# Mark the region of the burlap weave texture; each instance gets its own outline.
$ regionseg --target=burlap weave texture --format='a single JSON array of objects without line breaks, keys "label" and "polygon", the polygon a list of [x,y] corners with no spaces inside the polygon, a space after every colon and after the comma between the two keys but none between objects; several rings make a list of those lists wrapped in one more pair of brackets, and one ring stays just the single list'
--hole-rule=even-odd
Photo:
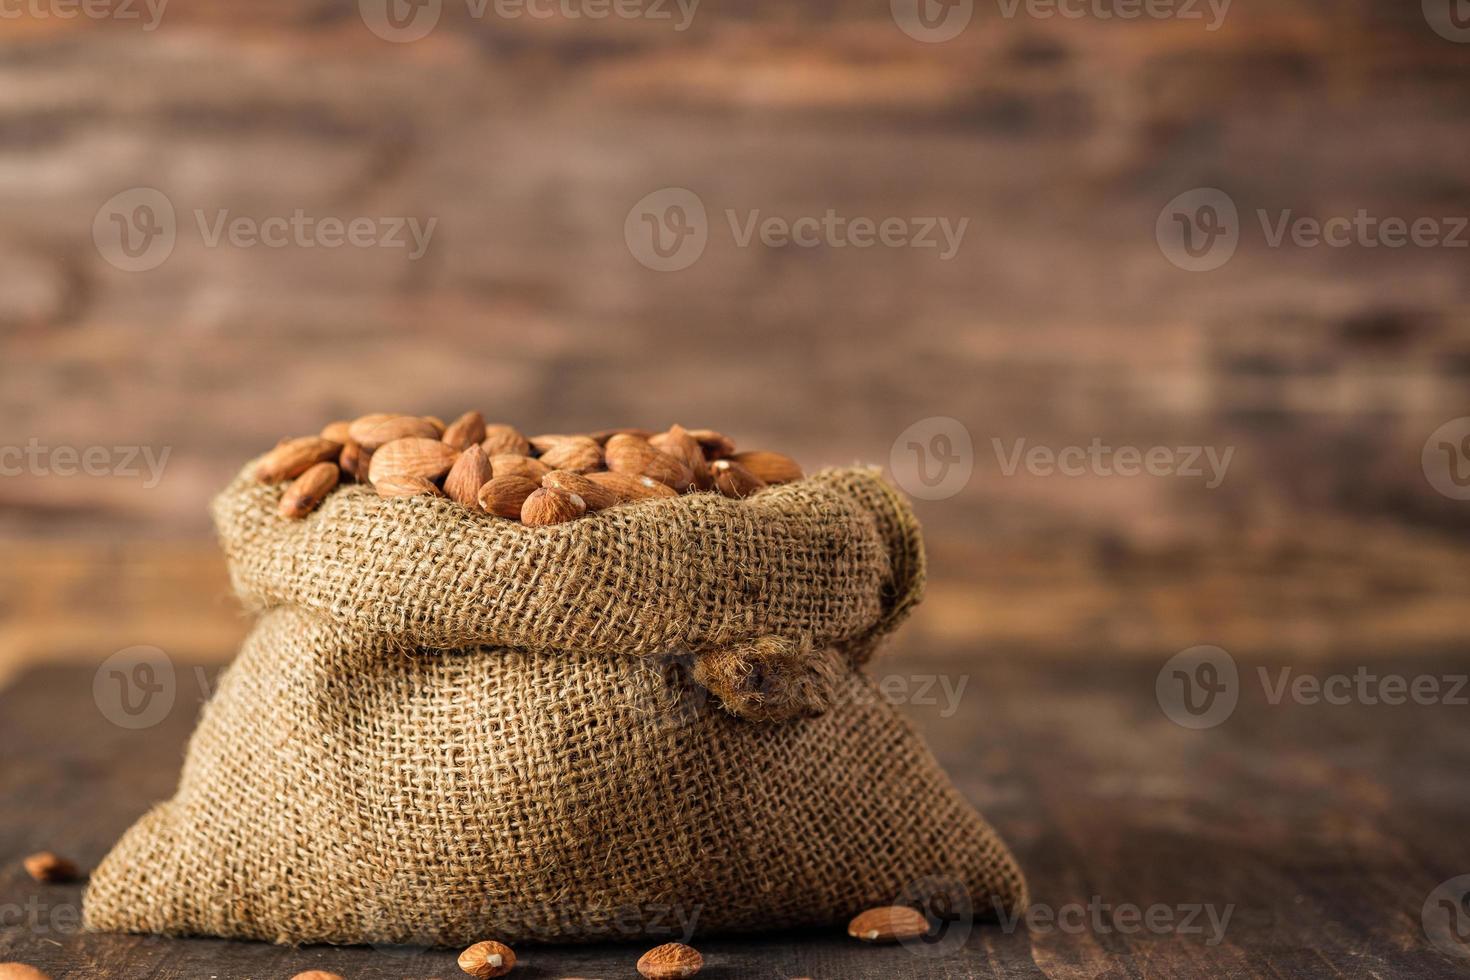
[{"label": "burlap weave texture", "polygon": [[580,941],[827,925],[896,898],[930,875],[960,882],[979,911],[1023,903],[1025,886],[1009,852],[860,669],[878,638],[900,622],[921,593],[924,560],[916,521],[903,498],[870,470],[831,470],[740,502],[702,493],[629,506],[550,528],[527,528],[429,498],[382,500],[365,488],[345,487],[302,523],[275,516],[280,490],[239,478],[213,508],[238,593],[260,620],[207,706],[190,745],[176,796],[141,818],[93,875],[84,906],[89,928],[300,941],[462,944],[480,939]]}]

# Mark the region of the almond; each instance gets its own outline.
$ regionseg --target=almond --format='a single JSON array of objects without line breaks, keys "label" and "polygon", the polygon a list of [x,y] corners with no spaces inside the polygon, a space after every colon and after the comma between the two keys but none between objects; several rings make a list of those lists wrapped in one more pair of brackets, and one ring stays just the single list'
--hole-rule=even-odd
[{"label": "almond", "polygon": [[42,851],[24,858],[23,864],[28,874],[37,882],[55,883],[74,881],[80,877],[80,872],[74,863],[49,851]]},{"label": "almond", "polygon": [[444,488],[446,495],[468,508],[477,509],[479,489],[491,480],[491,465],[483,450],[477,442],[472,442],[460,455],[445,479]]},{"label": "almond", "polygon": [[612,471],[634,476],[647,476],[681,493],[692,484],[693,475],[688,466],[678,459],[653,447],[648,441],[633,435],[619,434],[610,438],[605,448],[605,455],[608,468]]},{"label": "almond", "polygon": [[424,495],[433,496],[443,496],[442,491],[432,481],[422,477],[409,476],[405,477],[389,477],[373,481],[374,488],[380,497],[393,498]]},{"label": "almond", "polygon": [[562,523],[576,519],[586,513],[587,508],[583,499],[577,495],[560,489],[543,487],[535,490],[523,503],[520,517],[522,522],[528,526],[545,526]]},{"label": "almond", "polygon": [[372,414],[360,417],[349,426],[349,436],[364,448],[374,451],[385,444],[396,440],[414,437],[439,440],[442,429],[436,427],[428,420],[417,416]]},{"label": "almond", "polygon": [[650,430],[634,428],[608,428],[586,434],[600,445],[605,445],[612,436],[621,434],[632,435],[645,439],[650,438],[654,433]]},{"label": "almond", "polygon": [[0,980],[51,980],[50,976],[31,966],[16,962],[0,963]]},{"label": "almond", "polygon": [[458,965],[464,973],[479,978],[492,978],[502,976],[510,972],[515,965],[517,959],[512,949],[501,943],[494,941],[483,941],[474,944],[461,952],[458,958]]},{"label": "almond", "polygon": [[722,459],[710,464],[713,487],[726,497],[740,499],[751,495],[768,485],[740,464],[728,459]]},{"label": "almond", "polygon": [[543,454],[557,444],[565,440],[578,437],[568,434],[552,433],[531,436],[528,440],[532,448],[538,455]]},{"label": "almond", "polygon": [[488,426],[481,446],[488,457],[492,458],[498,455],[514,455],[529,456],[532,450],[529,440],[515,428],[508,425],[499,424]]},{"label": "almond", "polygon": [[459,454],[456,450],[436,438],[420,437],[406,437],[389,442],[374,450],[369,469],[370,480],[375,484],[384,479],[414,477],[435,480],[446,475],[454,464]]},{"label": "almond", "polygon": [[290,980],[344,980],[344,978],[337,974],[319,970],[311,970],[295,974]]},{"label": "almond", "polygon": [[769,484],[776,484],[792,482],[802,479],[804,474],[799,464],[790,457],[779,453],[763,451],[738,452],[729,457],[743,466],[758,478]]},{"label": "almond", "polygon": [[463,414],[446,428],[441,438],[443,442],[458,450],[464,450],[475,444],[481,443],[486,437],[486,426],[483,416],[477,411],[471,411]]},{"label": "almond", "polygon": [[911,939],[926,935],[930,929],[929,923],[923,914],[912,908],[900,906],[870,908],[853,918],[848,927],[848,935],[867,942],[880,943]]},{"label": "almond", "polygon": [[345,444],[350,438],[350,421],[335,421],[324,427],[320,432],[320,436],[331,441]]},{"label": "almond", "polygon": [[343,448],[341,444],[319,437],[309,436],[284,441],[260,459],[255,470],[256,479],[264,483],[278,483],[298,476],[317,463],[335,459]]},{"label": "almond", "polygon": [[302,474],[287,488],[278,505],[278,514],[289,519],[302,519],[317,508],[320,504],[340,483],[340,470],[337,464],[332,462],[323,462],[314,465]]},{"label": "almond", "polygon": [[610,490],[619,497],[619,502],[630,502],[665,497],[678,496],[674,490],[648,477],[643,477],[608,471],[600,471],[584,475],[587,479]]},{"label": "almond", "polygon": [[712,485],[708,462],[700,445],[683,427],[675,424],[666,432],[655,435],[648,440],[651,446],[682,461],[690,469],[693,479],[693,484],[700,489],[710,489]]},{"label": "almond", "polygon": [[436,416],[428,415],[421,418],[428,423],[436,429],[437,437],[442,438],[447,428],[446,422]]},{"label": "almond", "polygon": [[490,457],[492,476],[496,477],[511,475],[522,476],[538,484],[551,468],[545,464],[529,457],[505,454]]},{"label": "almond", "polygon": [[734,441],[715,430],[709,429],[689,429],[689,434],[698,441],[705,453],[707,459],[712,460],[728,457],[736,452]]},{"label": "almond", "polygon": [[603,451],[601,446],[588,436],[572,436],[560,440],[541,453],[540,462],[554,470],[564,470],[580,473],[590,472],[603,468]]},{"label": "almond", "polygon": [[480,488],[477,498],[480,508],[486,512],[496,516],[518,520],[521,515],[522,507],[527,498],[539,488],[538,482],[522,475],[507,475],[492,478]]},{"label": "almond", "polygon": [[543,477],[542,486],[563,490],[581,497],[585,503],[587,510],[593,512],[600,511],[624,502],[624,498],[611,488],[597,482],[585,475],[565,470],[554,470]]},{"label": "almond", "polygon": [[692,947],[679,943],[667,943],[647,951],[637,962],[637,968],[640,974],[649,980],[675,980],[694,976],[700,971],[703,965],[702,955]]},{"label": "almond", "polygon": [[351,480],[362,483],[369,483],[369,466],[372,455],[371,451],[364,449],[357,443],[349,439],[344,445],[338,460],[338,464],[344,481]]}]

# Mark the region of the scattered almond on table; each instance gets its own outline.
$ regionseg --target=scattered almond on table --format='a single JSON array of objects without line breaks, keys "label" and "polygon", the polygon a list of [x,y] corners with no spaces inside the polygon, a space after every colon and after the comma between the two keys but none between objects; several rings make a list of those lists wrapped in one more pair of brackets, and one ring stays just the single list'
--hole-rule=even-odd
[{"label": "scattered almond on table", "polygon": [[15,962],[0,963],[0,980],[51,980],[50,976],[31,966]]},{"label": "scattered almond on table", "polygon": [[341,484],[369,484],[381,497],[445,496],[468,509],[536,527],[556,525],[619,506],[686,493],[708,492],[743,500],[772,485],[801,480],[804,471],[791,457],[771,451],[738,451],[733,441],[717,431],[673,426],[662,433],[636,429],[609,429],[591,433],[526,436],[509,424],[487,424],[480,412],[470,411],[447,424],[433,417],[375,413],[328,424],[319,435],[285,439],[256,463],[254,476],[264,484],[288,484],[277,509],[284,518],[301,520],[318,508]]},{"label": "scattered almond on table", "polygon": [[80,878],[80,871],[74,863],[49,851],[44,851],[30,855],[23,860],[24,866],[29,875],[38,882],[57,883],[74,881]]},{"label": "scattered almond on table", "polygon": [[342,976],[327,971],[315,970],[311,970],[295,974],[290,980],[345,980]]},{"label": "scattered almond on table", "polygon": [[699,972],[703,965],[702,955],[692,947],[679,943],[666,943],[648,951],[637,961],[637,968],[640,974],[649,980],[674,980],[693,976]]},{"label": "scattered almond on table", "polygon": [[853,918],[848,927],[848,934],[852,937],[868,942],[876,943],[893,942],[921,937],[929,932],[930,924],[923,914],[913,908],[902,906],[889,906],[869,909]]},{"label": "scattered almond on table", "polygon": [[463,972],[478,978],[491,978],[504,976],[512,970],[516,962],[516,955],[507,945],[494,941],[483,941],[474,944],[462,951],[458,958],[458,964]]}]

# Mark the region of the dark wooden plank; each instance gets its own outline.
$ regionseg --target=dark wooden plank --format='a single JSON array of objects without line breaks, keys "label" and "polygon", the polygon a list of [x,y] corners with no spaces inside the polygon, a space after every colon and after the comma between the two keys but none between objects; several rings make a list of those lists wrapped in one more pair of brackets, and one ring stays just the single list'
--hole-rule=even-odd
[{"label": "dark wooden plank", "polygon": [[[1030,875],[1033,893],[1031,929],[980,923],[932,957],[903,947],[872,949],[833,935],[785,934],[750,940],[702,940],[710,977],[1275,977],[1460,976],[1468,964],[1431,946],[1421,926],[1421,910],[1435,885],[1470,870],[1470,843],[1460,831],[1470,800],[1470,724],[1461,705],[1271,704],[1255,670],[1280,665],[1241,663],[1241,703],[1219,727],[1193,732],[1170,723],[1154,700],[1155,665],[1004,660],[969,675],[954,675],[952,656],[882,660],[878,665],[961,788],[1011,840]],[[200,698],[193,670],[181,670],[177,706],[155,728],[129,732],[106,721],[92,698],[92,671],[78,667],[32,669],[0,696],[0,958],[32,962],[59,977],[270,978],[321,967],[351,978],[458,977],[452,951],[276,946],[266,944],[81,934],[77,929],[80,885],[35,885],[17,865],[24,853],[50,847],[90,865],[147,805],[169,795]],[[632,977],[638,946],[525,947],[524,977]],[[1461,676],[1465,659],[1449,655],[1369,664],[1377,674]],[[1126,904],[1172,916],[1153,930],[1119,931],[1118,909]],[[1206,911],[1180,929],[1195,907],[1230,913],[1224,932],[1214,934]]]}]

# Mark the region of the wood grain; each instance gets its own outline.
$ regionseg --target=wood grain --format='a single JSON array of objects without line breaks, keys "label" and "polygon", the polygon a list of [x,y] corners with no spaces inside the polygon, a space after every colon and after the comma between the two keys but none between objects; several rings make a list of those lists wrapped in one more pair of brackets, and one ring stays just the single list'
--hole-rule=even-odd
[{"label": "wood grain", "polygon": [[[1034,907],[1031,928],[978,924],[940,956],[862,946],[838,934],[800,934],[701,942],[710,977],[1029,977],[1080,978],[1462,976],[1466,960],[1435,950],[1421,930],[1421,908],[1437,883],[1470,871],[1470,846],[1460,830],[1470,791],[1462,775],[1470,761],[1464,707],[1270,703],[1261,687],[1246,683],[1236,712],[1217,728],[1192,732],[1167,721],[1154,700],[1154,667],[1036,660],[989,664],[972,676],[954,671],[952,658],[903,658],[878,667],[905,696],[903,709],[929,740],[960,788],[1007,836],[1030,877]],[[32,962],[59,977],[263,978],[319,967],[353,978],[456,977],[452,951],[275,946],[268,944],[83,934],[75,930],[80,886],[40,886],[26,878],[18,860],[31,851],[50,848],[92,866],[133,819],[171,792],[199,698],[184,694],[159,726],[138,732],[111,726],[92,701],[92,671],[72,666],[32,669],[0,696],[0,958]],[[631,976],[639,946],[518,949],[527,976]],[[1373,670],[1414,675],[1463,674],[1464,656],[1376,661]],[[1126,904],[1171,915],[1166,928],[1135,930],[1117,911]],[[1195,907],[1214,907],[1224,931],[1186,932],[1185,916]],[[920,684],[937,677],[962,693],[956,702],[920,696]],[[1281,663],[1241,663],[1242,677]],[[1046,909],[1063,916],[1067,927],[1048,925]]]}]

